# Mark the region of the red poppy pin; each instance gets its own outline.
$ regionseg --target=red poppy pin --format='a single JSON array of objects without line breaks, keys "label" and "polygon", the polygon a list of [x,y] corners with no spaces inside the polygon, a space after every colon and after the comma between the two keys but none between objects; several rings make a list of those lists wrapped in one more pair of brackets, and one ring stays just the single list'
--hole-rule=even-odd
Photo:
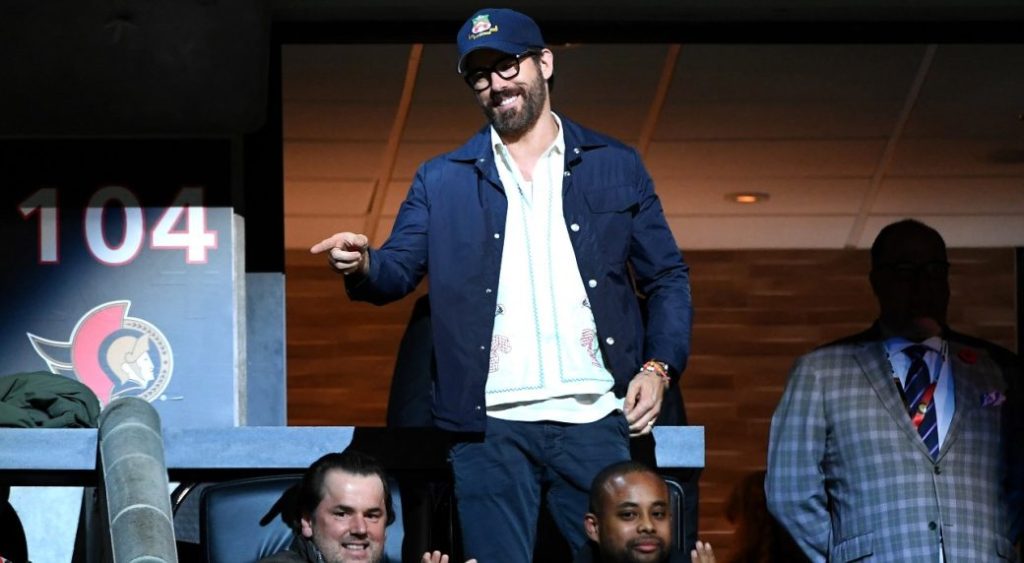
[{"label": "red poppy pin", "polygon": [[970,348],[965,348],[960,349],[958,353],[958,358],[966,364],[971,365],[976,363],[978,357],[976,351]]}]

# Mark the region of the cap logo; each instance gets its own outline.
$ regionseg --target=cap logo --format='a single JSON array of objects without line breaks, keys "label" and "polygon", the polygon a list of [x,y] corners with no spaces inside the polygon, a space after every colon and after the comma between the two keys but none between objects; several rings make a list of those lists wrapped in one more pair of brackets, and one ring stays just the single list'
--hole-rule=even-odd
[{"label": "cap logo", "polygon": [[487,14],[482,14],[472,18],[472,25],[468,39],[473,40],[498,32],[499,29],[497,25],[492,25]]}]

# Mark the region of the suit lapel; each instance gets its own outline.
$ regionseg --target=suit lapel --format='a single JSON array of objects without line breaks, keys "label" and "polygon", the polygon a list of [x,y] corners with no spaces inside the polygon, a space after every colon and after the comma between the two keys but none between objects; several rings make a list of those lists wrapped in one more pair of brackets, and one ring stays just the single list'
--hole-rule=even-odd
[{"label": "suit lapel", "polygon": [[[987,361],[983,351],[970,348],[968,353],[963,353],[966,347],[959,343],[950,341],[948,359],[953,377],[954,407],[953,415],[939,454],[940,459],[956,440],[959,435],[962,422],[971,411],[980,407],[980,391],[977,385],[981,375],[976,369],[977,362]],[[966,362],[963,358],[971,358],[970,363]]]},{"label": "suit lapel", "polygon": [[894,380],[894,375],[884,347],[880,341],[865,342],[860,346],[855,355],[863,375],[875,391],[884,409],[893,420],[894,424],[913,442],[924,455],[930,458],[927,448],[910,421],[905,405]]}]

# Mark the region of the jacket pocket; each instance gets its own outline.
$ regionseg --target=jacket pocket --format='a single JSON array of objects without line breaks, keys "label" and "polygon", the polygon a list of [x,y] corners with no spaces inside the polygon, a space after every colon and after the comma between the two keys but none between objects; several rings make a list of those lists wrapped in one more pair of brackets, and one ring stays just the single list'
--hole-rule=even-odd
[{"label": "jacket pocket", "polygon": [[845,540],[839,543],[832,549],[829,561],[838,563],[841,562],[845,563],[862,560],[867,557],[873,554],[873,533],[866,533]]},{"label": "jacket pocket", "polygon": [[[580,235],[580,240],[586,241],[582,247],[584,252],[591,255],[584,260],[604,262],[608,270],[618,275],[624,274],[634,227],[633,222],[639,207],[637,196],[634,187],[627,185],[619,185],[613,187],[583,190],[587,211]],[[577,249],[577,259],[581,258]]]},{"label": "jacket pocket", "polygon": [[590,210],[595,213],[603,213],[622,212],[630,210],[638,205],[638,201],[636,191],[632,186],[626,185],[585,191],[584,195]]}]

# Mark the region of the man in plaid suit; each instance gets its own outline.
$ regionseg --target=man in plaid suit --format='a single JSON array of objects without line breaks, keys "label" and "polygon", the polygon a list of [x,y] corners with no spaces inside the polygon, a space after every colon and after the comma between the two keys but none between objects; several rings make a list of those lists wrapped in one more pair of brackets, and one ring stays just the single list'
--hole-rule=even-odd
[{"label": "man in plaid suit", "polygon": [[1015,355],[993,344],[952,332],[945,324],[949,295],[947,251],[939,232],[919,222],[906,219],[883,228],[871,248],[871,284],[880,306],[879,319],[869,330],[818,349],[798,359],[772,421],[766,487],[769,508],[814,562],[866,561],[948,563],[1018,561],[1013,543],[1021,536],[1024,480],[1021,363]]}]

